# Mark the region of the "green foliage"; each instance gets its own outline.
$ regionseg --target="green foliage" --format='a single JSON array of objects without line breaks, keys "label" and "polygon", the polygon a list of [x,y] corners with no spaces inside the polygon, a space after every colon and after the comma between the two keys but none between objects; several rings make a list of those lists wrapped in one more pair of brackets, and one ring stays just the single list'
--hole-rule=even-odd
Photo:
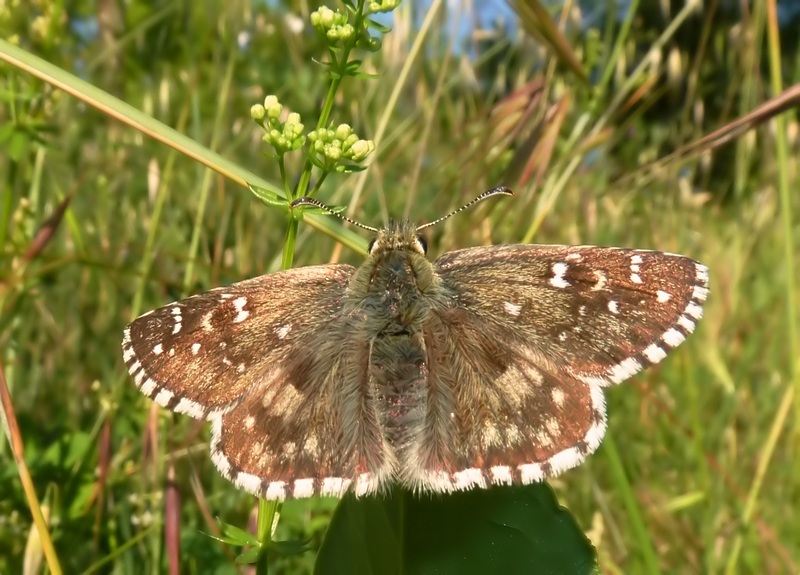
[{"label": "green foliage", "polygon": [[[762,12],[732,28],[729,20],[684,8],[667,22],[648,5],[590,28],[573,13],[563,45],[520,9],[524,28],[547,45],[498,27],[455,38],[450,32],[480,19],[406,1],[388,17],[373,13],[393,5],[344,3],[311,13],[294,13],[278,2],[156,3],[135,0],[123,3],[8,3],[0,9],[0,36],[51,63],[16,60],[4,41],[0,98],[0,363],[10,390],[28,468],[64,572],[164,573],[176,557],[185,573],[234,573],[241,560],[265,559],[273,573],[307,573],[374,557],[424,572],[438,560],[454,566],[470,551],[486,573],[503,561],[565,550],[577,573],[590,569],[592,540],[604,572],[797,573],[800,554],[793,503],[800,495],[800,473],[795,458],[800,400],[796,346],[797,194],[797,154],[781,152],[785,143],[796,148],[797,117],[750,131],[727,146],[659,165],[654,162],[761,104],[768,55],[753,38],[779,39]],[[437,501],[396,495],[394,499],[289,501],[280,507],[276,530],[255,524],[253,499],[217,476],[208,457],[208,430],[191,419],[154,410],[125,376],[118,344],[126,321],[172,299],[286,266],[338,260],[358,262],[366,241],[320,210],[302,206],[303,224],[289,216],[291,198],[311,194],[373,226],[389,215],[432,220],[499,182],[512,186],[517,196],[463,214],[432,230],[431,253],[487,242],[527,241],[626,245],[684,253],[711,265],[712,289],[706,317],[694,337],[664,364],[609,392],[609,439],[587,464],[551,482],[563,512],[545,486],[461,494]],[[17,573],[43,557],[26,494],[7,441],[0,444],[0,572]],[[780,55],[785,85],[798,82],[796,43]],[[157,121],[132,127],[138,108]],[[590,84],[575,79],[574,62],[585,67]],[[542,529],[562,545],[539,544]],[[167,525],[179,525],[177,542],[166,537]],[[361,533],[387,546],[364,547]]]},{"label": "green foliage", "polygon": [[447,496],[417,495],[398,489],[386,497],[358,499],[348,495],[337,508],[320,551],[315,571],[319,575],[345,573],[379,573],[388,575],[406,573],[458,573],[464,575],[490,573],[519,574],[538,573],[563,573],[586,574],[595,572],[595,556],[593,547],[576,526],[574,519],[565,509],[559,508],[552,491],[546,484],[457,493]]}]

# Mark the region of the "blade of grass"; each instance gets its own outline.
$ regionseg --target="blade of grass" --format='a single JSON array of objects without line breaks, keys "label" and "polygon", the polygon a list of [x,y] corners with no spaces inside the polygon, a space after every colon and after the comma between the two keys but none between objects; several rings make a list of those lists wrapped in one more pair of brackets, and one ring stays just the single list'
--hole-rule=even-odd
[{"label": "blade of grass", "polygon": [[[414,43],[394,84],[391,92],[383,108],[383,112],[378,122],[376,131],[373,138],[379,158],[382,148],[381,144],[385,133],[396,108],[397,103],[411,71],[416,63],[437,15],[443,4],[443,0],[433,0],[427,10],[425,18],[420,28],[414,37]],[[354,211],[359,204],[359,200],[365,186],[368,172],[365,170],[359,174],[353,192],[347,213],[348,217],[353,217]]]},{"label": "blade of grass", "polygon": [[[78,99],[114,118],[171,147],[217,172],[245,188],[250,183],[268,190],[283,198],[283,189],[231,161],[110,94],[36,56],[0,38],[0,59],[68,93]],[[327,216],[309,214],[304,218],[311,226],[327,234],[358,253],[366,253],[367,240]]]},{"label": "blade of grass", "polygon": [[0,363],[0,416],[2,420],[3,428],[10,445],[32,517],[39,536],[41,548],[52,575],[61,575],[62,571],[60,565],[40,503],[38,499],[31,475],[24,459],[24,445],[16,418],[12,401],[5,377],[2,363]]},{"label": "blade of grass", "polygon": [[612,434],[608,432],[604,439],[604,450],[611,469],[617,491],[620,495],[631,524],[631,528],[638,543],[635,547],[640,553],[644,562],[645,572],[655,575],[660,573],[658,561],[654,546],[629,481],[626,474]]}]

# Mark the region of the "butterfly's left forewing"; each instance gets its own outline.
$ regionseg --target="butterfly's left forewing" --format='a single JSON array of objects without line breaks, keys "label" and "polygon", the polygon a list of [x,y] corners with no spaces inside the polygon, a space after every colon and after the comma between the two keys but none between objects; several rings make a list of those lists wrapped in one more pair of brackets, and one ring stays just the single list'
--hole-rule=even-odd
[{"label": "butterfly's left forewing", "polygon": [[591,247],[517,245],[467,249],[449,253],[434,263],[450,302],[434,311],[425,327],[429,380],[425,424],[417,430],[409,481],[418,488],[442,491],[502,483],[531,483],[557,474],[576,465],[598,447],[605,430],[605,405],[602,386],[618,383],[662,359],[695,328],[708,292],[708,273],[705,266],[682,256],[649,251]]}]

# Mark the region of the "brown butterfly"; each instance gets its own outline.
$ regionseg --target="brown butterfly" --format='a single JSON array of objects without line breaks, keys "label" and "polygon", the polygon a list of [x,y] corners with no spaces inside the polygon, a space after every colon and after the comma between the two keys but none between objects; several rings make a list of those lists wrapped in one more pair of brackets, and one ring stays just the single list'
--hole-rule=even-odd
[{"label": "brown butterfly", "polygon": [[[222,474],[242,489],[270,500],[321,495],[340,496],[352,488],[358,496],[377,492],[396,481],[415,491],[445,492],[494,485],[542,481],[577,465],[599,446],[607,426],[603,387],[619,383],[662,359],[694,330],[708,293],[708,268],[686,257],[653,251],[585,246],[504,245],[457,250],[430,263],[420,231],[434,223],[417,227],[403,222],[379,231],[362,266],[322,265],[281,271],[206,292],[144,314],[125,328],[122,357],[140,390],[166,408],[212,422],[211,459]],[[468,204],[509,190],[501,187],[489,190]],[[304,197],[293,205],[320,203]]]}]

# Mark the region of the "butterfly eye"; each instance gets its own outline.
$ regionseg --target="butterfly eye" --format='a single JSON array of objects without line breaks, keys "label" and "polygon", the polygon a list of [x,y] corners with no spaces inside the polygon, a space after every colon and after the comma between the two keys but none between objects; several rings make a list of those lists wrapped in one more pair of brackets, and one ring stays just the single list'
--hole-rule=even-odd
[{"label": "butterfly eye", "polygon": [[428,245],[427,240],[423,235],[419,234],[416,237],[417,243],[423,254],[427,254]]},{"label": "butterfly eye", "polygon": [[373,238],[369,243],[368,248],[368,254],[372,254],[376,246],[377,242],[377,238]]}]

